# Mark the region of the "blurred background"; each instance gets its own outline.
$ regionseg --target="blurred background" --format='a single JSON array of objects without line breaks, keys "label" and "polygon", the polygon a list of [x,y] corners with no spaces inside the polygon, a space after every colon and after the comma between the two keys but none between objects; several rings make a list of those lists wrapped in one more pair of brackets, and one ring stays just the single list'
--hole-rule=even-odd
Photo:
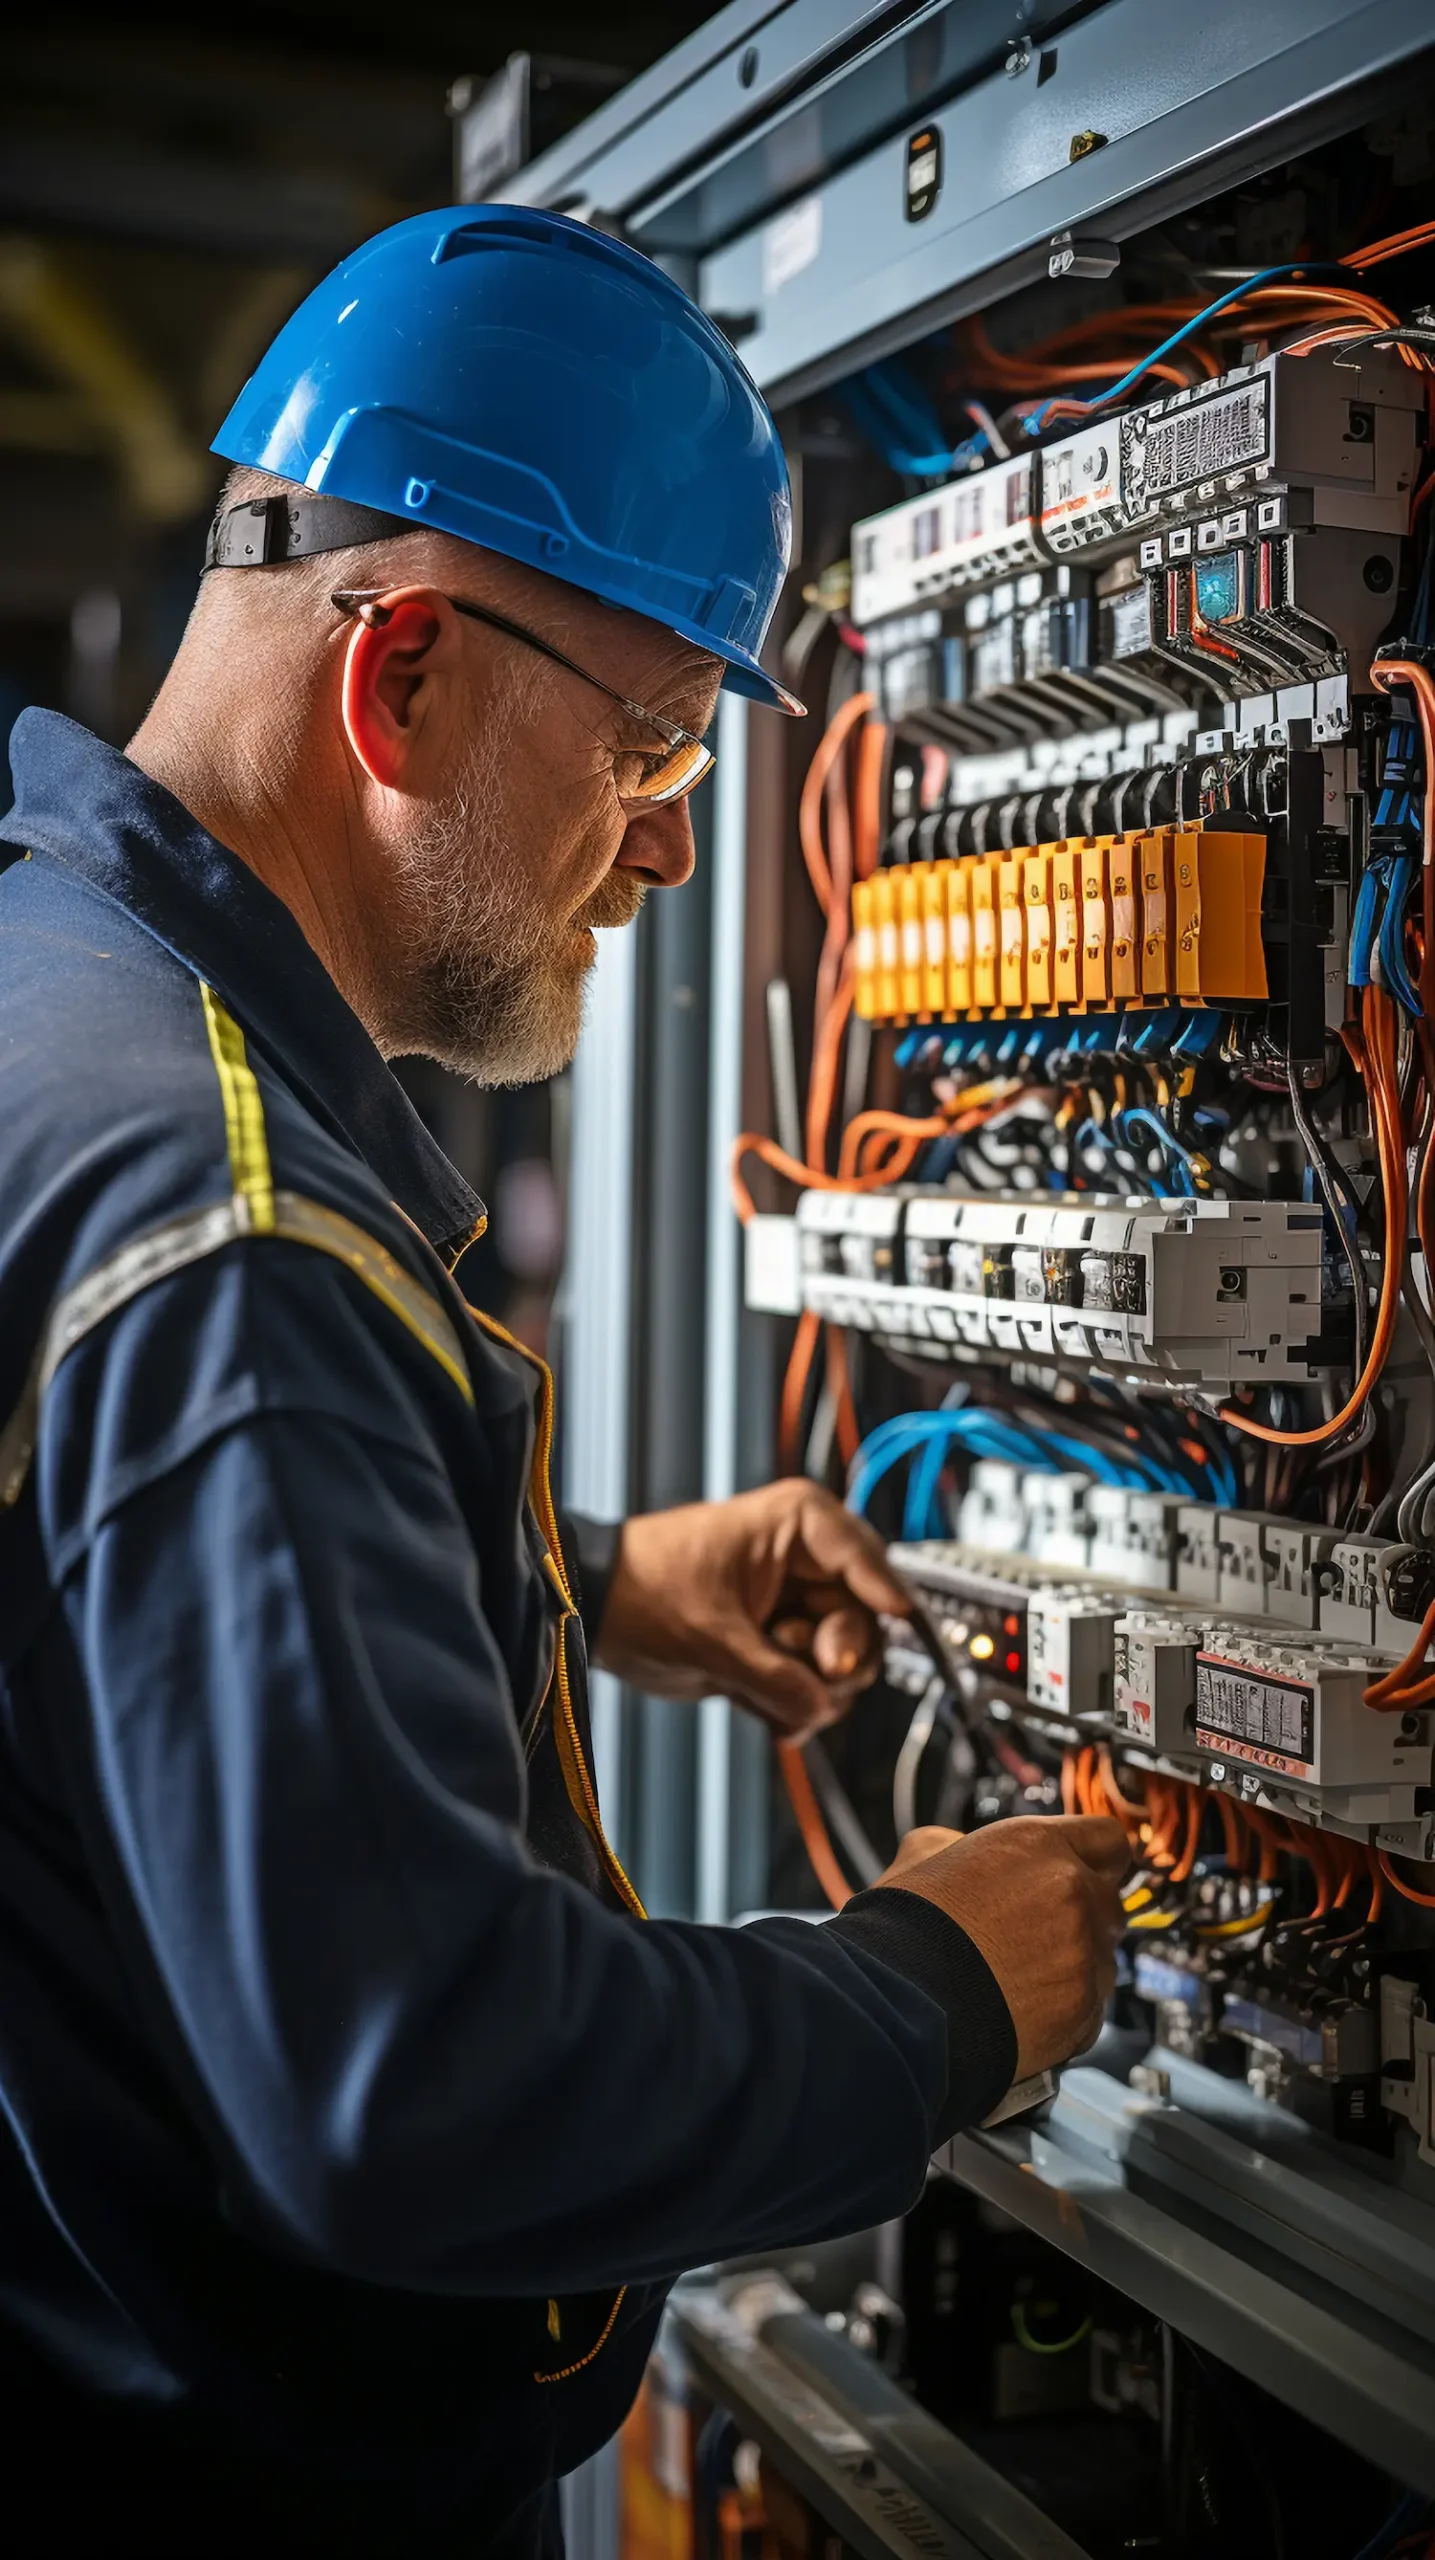
[{"label": "blurred background", "polygon": [[[456,199],[454,108],[497,81],[498,129],[535,154],[711,13],[702,0],[478,7],[440,0],[406,13],[366,0],[301,12],[251,0],[232,33],[191,4],[60,7],[27,14],[0,45],[0,738],[26,703],[59,709],[122,746],[162,676],[193,601],[204,535],[223,470],[208,442],[264,345],[314,281],[367,235],[407,214]],[[467,1292],[542,1350],[562,1250],[565,1084],[485,1096],[421,1061],[400,1068],[420,1110],[490,1208],[490,1233],[464,1260]]]}]

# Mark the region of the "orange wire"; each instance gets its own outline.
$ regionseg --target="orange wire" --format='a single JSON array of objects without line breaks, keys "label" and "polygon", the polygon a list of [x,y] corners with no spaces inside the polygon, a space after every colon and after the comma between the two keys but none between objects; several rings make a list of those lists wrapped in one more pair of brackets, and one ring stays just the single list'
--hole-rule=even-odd
[{"label": "orange wire", "polygon": [[1406,1883],[1399,1874],[1390,1855],[1383,1850],[1377,1850],[1376,1855],[1380,1872],[1384,1878],[1403,1899],[1424,1908],[1435,1909],[1435,1894],[1420,1890]]},{"label": "orange wire", "polygon": [[814,1176],[826,1172],[828,1136],[835,1101],[842,1042],[853,1001],[855,984],[853,948],[849,942],[842,950],[831,1001],[815,1029],[806,1121],[806,1150],[808,1167]]},{"label": "orange wire", "polygon": [[817,747],[802,788],[799,806],[799,839],[817,902],[825,918],[830,910],[832,886],[830,868],[822,837],[821,812],[828,778],[854,725],[874,706],[874,695],[859,691],[839,707]]},{"label": "orange wire", "polygon": [[852,1891],[842,1871],[825,1826],[799,1746],[785,1742],[776,1747],[786,1789],[810,1865],[833,1910],[839,1912],[852,1897]]},{"label": "orange wire", "polygon": [[778,1451],[780,1473],[789,1474],[798,1472],[800,1431],[806,1391],[819,1335],[820,1321],[815,1313],[805,1310],[799,1317],[782,1389],[779,1408]]},{"label": "orange wire", "polygon": [[1370,1901],[1366,1916],[1367,1926],[1379,1918],[1383,1907],[1384,1891],[1384,1880],[1375,1852],[1368,1843],[1363,1849],[1370,1882]]},{"label": "orange wire", "polygon": [[1245,1829],[1237,1804],[1223,1792],[1216,1791],[1218,1813],[1221,1821],[1228,1864],[1234,1871],[1242,1872],[1247,1864],[1249,1852],[1249,1836]]},{"label": "orange wire", "polygon": [[1137,1837],[1144,1822],[1146,1809],[1143,1800],[1129,1797],[1125,1794],[1108,1745],[1102,1745],[1098,1755],[1100,1782],[1105,1799],[1105,1810],[1121,1822],[1129,1837]]},{"label": "orange wire", "polygon": [[882,723],[868,720],[858,738],[856,754],[856,771],[853,791],[854,811],[854,862],[857,879],[868,879],[876,870],[880,855],[881,831],[882,782],[887,731]]},{"label": "orange wire", "polygon": [[1170,1882],[1184,1883],[1190,1876],[1196,1863],[1204,1810],[1204,1795],[1200,1787],[1183,1785],[1181,1793],[1184,1800],[1185,1838],[1180,1856],[1170,1873]]},{"label": "orange wire", "polygon": [[1406,1158],[1401,1134],[1394,1056],[1394,1004],[1384,990],[1371,986],[1363,990],[1364,1043],[1353,1053],[1363,1057],[1380,1160],[1386,1212],[1386,1243],[1376,1324],[1365,1367],[1344,1406],[1329,1420],[1304,1431],[1287,1432],[1259,1422],[1229,1404],[1218,1409],[1221,1421],[1264,1442],[1290,1448],[1318,1445],[1338,1435],[1362,1409],[1382,1373],[1394,1333],[1398,1313],[1408,1201]]},{"label": "orange wire", "polygon": [[1069,1750],[1063,1753],[1060,1782],[1061,1800],[1064,1813],[1069,1816],[1074,1815],[1078,1810],[1076,1786],[1076,1754]]},{"label": "orange wire", "polygon": [[827,1383],[833,1398],[835,1440],[844,1465],[851,1466],[862,1440],[852,1393],[845,1331],[840,1326],[830,1323],[826,1327]]},{"label": "orange wire", "polygon": [[1388,236],[1359,250],[1347,253],[1342,262],[1359,272],[1435,240],[1435,220],[1428,219],[1400,233]]}]

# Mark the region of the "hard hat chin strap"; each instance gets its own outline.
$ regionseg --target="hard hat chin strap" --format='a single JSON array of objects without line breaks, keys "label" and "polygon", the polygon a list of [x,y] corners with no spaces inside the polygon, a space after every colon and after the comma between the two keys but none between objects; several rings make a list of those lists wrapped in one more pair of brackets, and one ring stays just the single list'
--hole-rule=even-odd
[{"label": "hard hat chin strap", "polygon": [[259,567],[355,547],[419,530],[412,521],[384,511],[323,494],[290,497],[279,493],[271,497],[243,502],[217,513],[210,527],[202,569]]}]

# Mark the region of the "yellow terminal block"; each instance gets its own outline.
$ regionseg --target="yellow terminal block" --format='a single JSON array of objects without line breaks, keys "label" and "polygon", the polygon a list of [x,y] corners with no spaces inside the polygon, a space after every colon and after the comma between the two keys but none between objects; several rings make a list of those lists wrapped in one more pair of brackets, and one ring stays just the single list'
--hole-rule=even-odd
[{"label": "yellow terminal block", "polygon": [[1270,995],[1260,921],[1267,845],[1261,836],[1237,831],[1165,828],[1140,834],[884,868],[852,889],[855,1012],[869,1022],[1002,1018],[1012,1013],[1109,1011],[1121,1004],[1195,1007],[1261,1003]]},{"label": "yellow terminal block", "polygon": [[876,940],[875,999],[875,1018],[885,1021],[897,1020],[900,1012],[899,961],[899,922],[897,908],[897,885],[892,869],[885,867],[877,871],[871,883],[873,918]]},{"label": "yellow terminal block", "polygon": [[1144,998],[1161,999],[1173,990],[1171,962],[1171,839],[1168,831],[1160,830],[1132,839],[1133,865],[1139,886],[1141,939],[1139,975],[1140,992]]},{"label": "yellow terminal block", "polygon": [[998,1004],[997,967],[997,925],[994,865],[1001,857],[982,856],[974,858],[969,876],[972,917],[972,1013],[978,1017],[995,1011]]},{"label": "yellow terminal block", "polygon": [[949,875],[954,867],[947,861],[919,865],[922,875],[921,905],[922,931],[921,1011],[928,1016],[942,1018],[949,1012],[947,891]]},{"label": "yellow terminal block", "polygon": [[1111,998],[1110,955],[1112,924],[1109,896],[1106,848],[1099,842],[1080,845],[1076,853],[1080,870],[1082,913],[1081,971],[1083,1008],[1107,1009]]},{"label": "yellow terminal block", "polygon": [[1052,960],[1053,926],[1051,899],[1051,851],[1045,847],[1025,855],[1021,863],[1025,932],[1025,1004],[1028,1011],[1048,1010],[1052,1002]]},{"label": "yellow terminal block", "polygon": [[1269,993],[1260,921],[1266,847],[1260,835],[1218,831],[1182,832],[1173,837],[1174,911],[1176,990],[1180,1002],[1193,1005],[1262,1001]]},{"label": "yellow terminal block", "polygon": [[869,1021],[877,1018],[876,950],[876,933],[873,911],[873,880],[861,880],[854,883],[852,891],[852,919],[854,962],[854,1010],[859,1017]]},{"label": "yellow terminal block", "polygon": [[1052,959],[1052,1002],[1061,1009],[1078,1005],[1081,995],[1081,922],[1079,865],[1077,853],[1069,846],[1059,844],[1051,849],[1050,868],[1053,924]]},{"label": "yellow terminal block", "polygon": [[1110,959],[1110,996],[1115,1002],[1133,1002],[1138,996],[1137,945],[1137,888],[1133,846],[1126,838],[1099,839],[1107,852],[1111,932]]},{"label": "yellow terminal block", "polygon": [[923,895],[925,879],[930,873],[930,864],[914,863],[896,867],[899,936],[899,1008],[908,1019],[924,1013],[924,940]]},{"label": "yellow terminal block", "polygon": [[1024,862],[1019,854],[1001,857],[998,872],[999,982],[1002,1010],[1020,1012],[1026,1003],[1025,972]]},{"label": "yellow terminal block", "polygon": [[965,857],[944,868],[946,875],[948,1003],[952,1015],[969,1012],[973,1005],[973,929],[971,887],[973,858]]}]

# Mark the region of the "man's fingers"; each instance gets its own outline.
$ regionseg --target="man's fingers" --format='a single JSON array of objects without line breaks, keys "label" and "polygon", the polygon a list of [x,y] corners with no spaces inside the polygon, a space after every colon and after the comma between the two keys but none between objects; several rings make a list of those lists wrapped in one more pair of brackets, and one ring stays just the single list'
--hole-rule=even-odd
[{"label": "man's fingers", "polygon": [[1047,1816],[1079,1859],[1097,1874],[1120,1882],[1130,1870],[1132,1863],[1130,1842],[1121,1824],[1113,1818],[1081,1815],[1069,1816]]},{"label": "man's fingers", "polygon": [[819,1617],[786,1615],[772,1621],[766,1631],[770,1642],[784,1653],[811,1663],[823,1680],[832,1686],[859,1687],[870,1683],[880,1665],[880,1635],[871,1614],[849,1604],[829,1611]]},{"label": "man's fingers", "polygon": [[817,1670],[826,1681],[841,1683],[855,1682],[875,1674],[880,1658],[878,1630],[868,1612],[848,1606],[825,1615],[817,1624],[812,1641],[812,1655]]},{"label": "man's fingers", "polygon": [[841,1714],[841,1702],[834,1699],[814,1668],[746,1626],[733,1626],[726,1631],[729,1662],[724,1674],[748,1705],[786,1734],[798,1739],[816,1732]]},{"label": "man's fingers", "polygon": [[824,1574],[837,1576],[853,1596],[875,1610],[905,1617],[911,1604],[904,1587],[886,1563],[884,1544],[870,1525],[844,1509],[834,1499],[816,1491],[802,1506],[799,1525],[802,1542],[813,1564]]}]

